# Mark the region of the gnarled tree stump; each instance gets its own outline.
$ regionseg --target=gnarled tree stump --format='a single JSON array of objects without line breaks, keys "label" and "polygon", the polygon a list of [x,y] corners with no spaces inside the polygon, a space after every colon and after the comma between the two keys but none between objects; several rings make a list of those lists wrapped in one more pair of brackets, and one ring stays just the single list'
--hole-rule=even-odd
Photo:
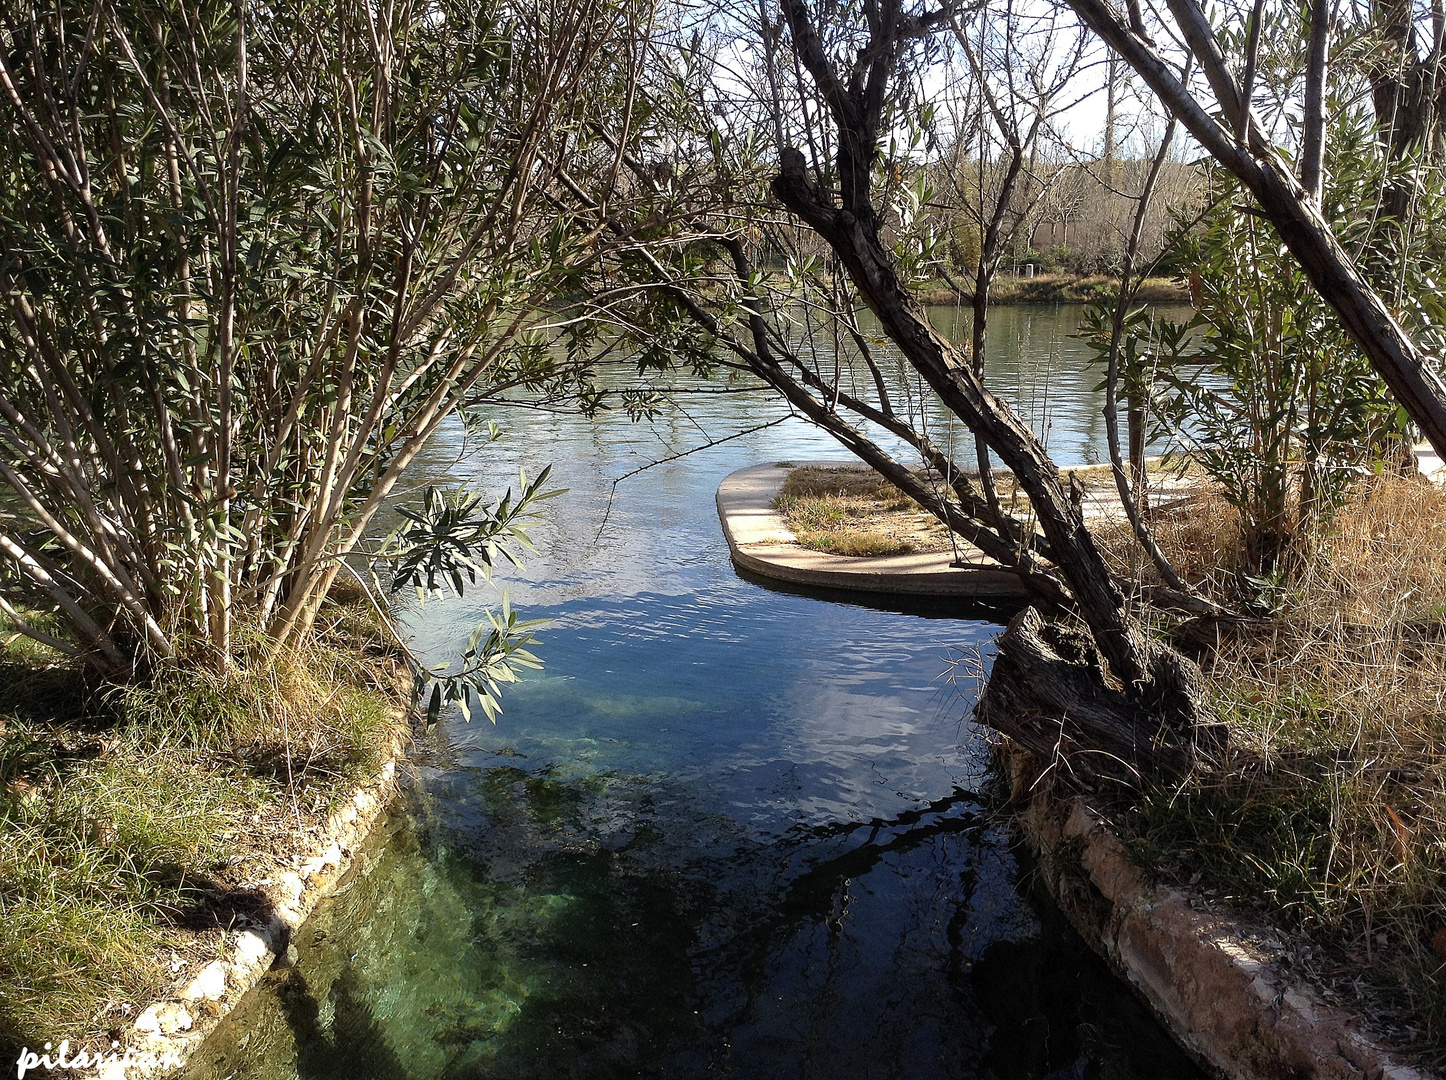
[{"label": "gnarled tree stump", "polygon": [[1078,786],[1092,789],[1108,783],[1136,786],[1143,777],[1178,778],[1224,749],[1223,726],[1204,722],[1199,711],[1201,679],[1198,667],[1177,652],[1159,644],[1150,645],[1150,683],[1142,694],[1132,697],[1111,681],[1089,636],[1083,631],[1045,622],[1031,607],[1014,618],[1000,639],[991,676],[974,714],[980,722],[1010,737]]}]

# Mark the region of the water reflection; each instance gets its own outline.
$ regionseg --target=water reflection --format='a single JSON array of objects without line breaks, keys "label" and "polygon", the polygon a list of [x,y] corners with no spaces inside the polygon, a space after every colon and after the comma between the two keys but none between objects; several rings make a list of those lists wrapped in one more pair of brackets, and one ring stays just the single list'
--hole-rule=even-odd
[{"label": "water reflection", "polygon": [[360,875],[304,929],[297,967],[273,973],[226,1045],[212,1041],[204,1074],[223,1077],[240,1064],[257,1077],[840,1077],[1178,1077],[1195,1075],[1134,1002],[1065,931],[1024,908],[1013,885],[1013,854],[976,800],[963,791],[891,818],[832,827],[797,827],[770,844],[750,840],[724,815],[697,811],[687,790],[618,776],[564,777],[503,764],[464,778],[452,776],[394,822],[370,874]]},{"label": "water reflection", "polygon": [[[764,589],[734,572],[719,533],[712,493],[729,470],[762,460],[840,457],[826,438],[800,424],[785,424],[649,471],[622,485],[605,519],[612,481],[640,463],[769,417],[772,405],[712,396],[672,430],[537,414],[501,417],[516,437],[460,464],[443,444],[418,465],[419,478],[448,476],[491,491],[550,460],[568,497],[552,502],[535,561],[509,579],[515,605],[550,621],[542,636],[547,669],[509,692],[498,726],[448,717],[428,739],[402,810],[373,845],[372,866],[304,928],[297,967],[273,974],[194,1071],[205,1077],[833,1077],[1164,1078],[1197,1076],[1121,987],[1023,892],[1015,851],[978,794],[989,782],[985,741],[966,720],[968,690],[940,680],[948,658],[970,649],[987,658],[995,627],[979,620],[924,617]],[[451,658],[491,596],[406,611],[406,622],[428,659]],[[1030,341],[1068,337],[1069,315],[1051,330],[1036,321]]]}]

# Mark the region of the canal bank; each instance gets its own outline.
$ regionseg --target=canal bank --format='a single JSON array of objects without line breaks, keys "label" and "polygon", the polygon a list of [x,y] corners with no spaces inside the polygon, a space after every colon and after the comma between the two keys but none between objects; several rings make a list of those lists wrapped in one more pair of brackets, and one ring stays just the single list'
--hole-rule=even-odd
[{"label": "canal bank", "polygon": [[1086,798],[1049,779],[1041,762],[1006,739],[998,754],[1010,778],[1015,819],[1039,862],[1041,881],[1074,928],[1140,996],[1194,1058],[1231,1080],[1298,1077],[1314,1080],[1426,1080],[1437,1075],[1412,1066],[1364,1029],[1361,1016],[1327,1003],[1320,991],[1289,964],[1289,949],[1279,928],[1259,923],[1197,891],[1153,883],[1147,871],[1129,859],[1125,847]]},{"label": "canal bank", "polygon": [[225,929],[214,950],[217,957],[193,972],[185,972],[167,996],[143,1005],[134,1022],[95,1073],[106,1080],[168,1075],[188,1065],[270,970],[295,963],[297,952],[294,936],[322,902],[334,894],[343,881],[365,867],[366,852],[378,827],[395,804],[397,775],[411,740],[397,736],[385,751],[383,765],[333,802],[336,808],[320,827],[297,836],[293,853],[268,861],[269,874],[243,886],[251,895],[252,916]]}]

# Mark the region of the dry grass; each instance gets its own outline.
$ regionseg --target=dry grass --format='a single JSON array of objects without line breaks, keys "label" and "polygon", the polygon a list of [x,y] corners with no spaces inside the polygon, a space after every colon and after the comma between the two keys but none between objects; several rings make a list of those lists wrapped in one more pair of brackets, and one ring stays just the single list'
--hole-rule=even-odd
[{"label": "dry grass", "polygon": [[908,509],[916,505],[903,492],[871,470],[858,468],[804,466],[791,470],[780,493],[780,497],[816,498],[827,497],[867,499],[893,509]]},{"label": "dry grass", "polygon": [[[792,469],[774,504],[805,548],[839,554],[854,555],[883,555],[916,552],[945,552],[954,550],[947,530],[909,497],[870,469],[807,466]],[[1116,498],[1114,479],[1109,466],[1075,466],[1061,471],[1062,478],[1077,480],[1086,492],[1108,503]],[[994,473],[995,488],[1007,513],[1027,516],[1028,500],[1010,472],[1000,469]],[[1117,570],[1126,570],[1128,560],[1134,557],[1133,542],[1126,532],[1105,540],[1119,551]],[[1179,482],[1195,482],[1197,476],[1172,472],[1160,474],[1167,486],[1158,494],[1174,500]],[[937,476],[922,471],[917,474],[925,483],[939,484]],[[960,546],[972,551],[961,539]]]},{"label": "dry grass", "polygon": [[[1194,477],[1189,494],[1168,493],[1156,502],[1169,508],[1149,512],[1148,519],[1155,539],[1183,579],[1233,601],[1241,564],[1238,513],[1209,482]],[[1127,524],[1121,519],[1091,527],[1096,541],[1111,569],[1127,578],[1158,582],[1158,576],[1138,546]]]},{"label": "dry grass", "polygon": [[392,659],[378,650],[374,625],[354,600],[327,605],[319,641],[301,651],[266,659],[258,649],[224,674],[179,667],[158,671],[150,683],[112,690],[87,686],[82,677],[29,648],[0,647],[0,786],[0,1049],[68,1037],[102,1044],[132,1023],[138,1008],[214,955],[223,926],[243,925],[260,900],[252,883],[298,849],[360,776],[375,769],[400,733],[399,691]]},{"label": "dry grass", "polygon": [[[1309,544],[1288,575],[1275,582],[1248,582],[1230,572],[1239,534],[1233,510],[1210,495],[1158,522],[1160,541],[1184,573],[1218,595],[1274,612],[1222,636],[1202,657],[1213,708],[1228,722],[1235,754],[1230,768],[1173,790],[1150,793],[1125,822],[1141,858],[1167,871],[1199,875],[1221,898],[1252,907],[1323,946],[1314,966],[1340,989],[1364,971],[1377,989],[1358,1004],[1377,1013],[1397,1042],[1446,1058],[1446,715],[1446,492],[1420,481],[1390,478],[1370,482]],[[1122,558],[1119,536],[1109,546]]]},{"label": "dry grass", "polygon": [[814,550],[849,556],[877,556],[949,550],[948,536],[941,526],[900,490],[872,471],[846,468],[803,467],[792,470],[774,503],[802,546]]}]

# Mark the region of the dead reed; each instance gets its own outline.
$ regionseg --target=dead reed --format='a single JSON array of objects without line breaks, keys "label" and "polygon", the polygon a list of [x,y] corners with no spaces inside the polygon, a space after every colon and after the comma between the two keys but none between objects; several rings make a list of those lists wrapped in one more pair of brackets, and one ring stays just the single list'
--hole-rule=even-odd
[{"label": "dead reed", "polygon": [[[1168,874],[1193,875],[1223,899],[1254,909],[1322,946],[1314,967],[1348,997],[1354,991],[1398,1043],[1446,1058],[1446,718],[1446,492],[1421,480],[1386,477],[1364,483],[1340,512],[1313,532],[1284,573],[1265,581],[1239,574],[1237,518],[1225,501],[1209,494],[1156,520],[1158,539],[1184,574],[1216,597],[1258,612],[1260,617],[1220,630],[1214,644],[1200,654],[1213,709],[1229,724],[1233,755],[1226,769],[1197,776],[1178,788],[1153,791],[1121,821],[1142,860]],[[1121,559],[1126,543],[1116,534],[1106,544]],[[1362,972],[1374,988],[1360,987]]]}]

